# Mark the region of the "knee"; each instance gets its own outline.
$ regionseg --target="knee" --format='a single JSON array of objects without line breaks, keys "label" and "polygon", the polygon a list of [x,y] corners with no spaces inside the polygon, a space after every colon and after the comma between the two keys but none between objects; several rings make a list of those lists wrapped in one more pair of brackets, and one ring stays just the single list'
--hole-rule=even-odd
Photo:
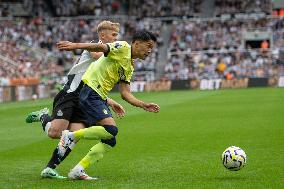
[{"label": "knee", "polygon": [[48,131],[48,136],[53,139],[59,139],[61,135],[62,131],[62,130],[58,128],[50,127]]},{"label": "knee", "polygon": [[105,140],[103,139],[102,138],[101,142],[110,146],[113,147],[116,145],[116,138],[114,137],[110,139]]},{"label": "knee", "polygon": [[114,136],[115,137],[116,136],[118,132],[118,128],[116,126],[112,125],[103,125],[103,126],[107,132]]}]

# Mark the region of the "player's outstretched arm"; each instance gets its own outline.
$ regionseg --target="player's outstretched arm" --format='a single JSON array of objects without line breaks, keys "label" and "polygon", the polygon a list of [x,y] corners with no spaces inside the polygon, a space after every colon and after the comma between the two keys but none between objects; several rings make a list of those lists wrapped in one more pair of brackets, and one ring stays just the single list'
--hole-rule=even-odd
[{"label": "player's outstretched arm", "polygon": [[110,98],[108,98],[107,101],[108,105],[111,106],[112,110],[114,111],[119,118],[121,118],[125,116],[125,111],[122,105],[121,105],[117,102]]},{"label": "player's outstretched arm", "polygon": [[[91,52],[91,54],[90,52],[91,56],[94,60],[98,60],[103,54],[102,52]],[[104,44],[100,41],[97,43],[102,44]]]},{"label": "player's outstretched arm", "polygon": [[61,41],[57,43],[57,48],[61,50],[71,50],[80,49],[87,50],[93,52],[100,52],[107,53],[108,51],[108,46],[106,44],[98,43],[75,43],[68,41]]},{"label": "player's outstretched arm", "polygon": [[132,105],[138,107],[142,108],[147,111],[151,112],[155,112],[155,113],[159,112],[160,108],[157,104],[153,103],[147,103],[140,100],[133,96],[133,95],[130,91],[130,85],[126,83],[122,82],[120,82],[119,87],[122,99],[123,99]]}]

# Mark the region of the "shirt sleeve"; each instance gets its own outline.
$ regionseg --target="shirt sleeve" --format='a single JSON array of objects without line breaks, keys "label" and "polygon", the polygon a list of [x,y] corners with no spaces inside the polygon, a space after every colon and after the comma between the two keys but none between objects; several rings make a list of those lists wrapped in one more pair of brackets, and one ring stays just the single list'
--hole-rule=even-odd
[{"label": "shirt sleeve", "polygon": [[109,58],[113,59],[117,61],[119,61],[125,59],[127,57],[130,47],[130,45],[125,41],[117,41],[113,43],[107,43],[108,47],[109,48],[107,53],[104,55],[107,56]]},{"label": "shirt sleeve", "polygon": [[119,70],[119,74],[120,82],[124,82],[128,84],[130,84],[131,79],[133,74],[133,71],[130,69],[125,69],[122,67],[120,67]]},{"label": "shirt sleeve", "polygon": [[133,73],[133,70],[127,70],[125,76],[126,74],[126,77],[125,82],[130,83]]},{"label": "shirt sleeve", "polygon": [[109,49],[107,56],[107,57],[116,61],[119,66],[118,70],[119,78],[120,82],[130,83],[133,72],[133,71],[131,68],[131,46],[125,41],[115,41],[117,42],[107,44]]}]

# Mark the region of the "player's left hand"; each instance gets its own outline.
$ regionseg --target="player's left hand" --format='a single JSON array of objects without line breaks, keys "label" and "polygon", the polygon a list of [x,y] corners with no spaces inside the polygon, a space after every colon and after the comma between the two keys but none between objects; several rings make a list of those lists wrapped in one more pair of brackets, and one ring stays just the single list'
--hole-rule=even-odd
[{"label": "player's left hand", "polygon": [[120,104],[109,98],[108,97],[107,101],[109,105],[116,114],[118,118],[121,118],[125,116],[125,111],[123,107],[123,106],[120,105]]},{"label": "player's left hand", "polygon": [[160,109],[159,105],[152,103],[146,103],[148,104],[144,104],[143,109],[150,112],[158,113]]},{"label": "player's left hand", "polygon": [[123,107],[119,104],[115,104],[111,105],[112,110],[115,112],[118,118],[121,118],[125,116],[125,111]]},{"label": "player's left hand", "polygon": [[69,41],[61,41],[57,43],[57,48],[61,50],[74,50],[75,48],[75,44]]}]

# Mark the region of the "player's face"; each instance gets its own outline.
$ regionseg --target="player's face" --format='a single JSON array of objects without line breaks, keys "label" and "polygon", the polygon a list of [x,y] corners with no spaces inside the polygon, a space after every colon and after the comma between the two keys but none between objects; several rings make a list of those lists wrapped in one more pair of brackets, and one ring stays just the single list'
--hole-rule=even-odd
[{"label": "player's face", "polygon": [[156,43],[152,40],[147,40],[149,41],[136,41],[138,42],[137,45],[138,49],[137,54],[137,58],[144,60],[145,60],[147,56],[151,53],[155,44]]},{"label": "player's face", "polygon": [[111,30],[104,30],[104,32],[103,30],[101,34],[101,38],[100,40],[104,43],[111,43],[117,41],[118,37],[118,32]]}]

